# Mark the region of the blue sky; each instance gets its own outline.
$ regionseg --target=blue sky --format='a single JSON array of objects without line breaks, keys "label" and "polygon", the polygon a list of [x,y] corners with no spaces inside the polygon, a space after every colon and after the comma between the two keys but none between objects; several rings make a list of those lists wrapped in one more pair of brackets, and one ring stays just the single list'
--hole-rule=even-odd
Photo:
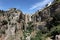
[{"label": "blue sky", "polygon": [[28,14],[32,13],[32,14],[36,11],[44,7],[45,7],[46,4],[53,1],[54,0],[0,0],[0,9],[3,10],[8,10],[10,8],[15,8],[19,9],[24,13],[30,13]]}]

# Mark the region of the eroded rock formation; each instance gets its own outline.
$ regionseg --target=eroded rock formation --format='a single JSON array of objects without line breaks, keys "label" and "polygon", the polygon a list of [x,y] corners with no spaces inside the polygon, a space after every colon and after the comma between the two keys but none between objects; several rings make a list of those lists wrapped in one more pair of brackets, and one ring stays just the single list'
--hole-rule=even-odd
[{"label": "eroded rock formation", "polygon": [[[60,3],[53,3],[52,5],[48,6],[42,10],[40,11],[39,10],[36,13],[31,16],[31,15],[28,15],[28,14],[23,14],[23,12],[22,11],[15,8],[13,8],[6,11],[0,10],[0,40],[23,40],[24,39],[23,31],[26,31],[27,30],[27,28],[29,25],[28,25],[28,22],[32,22],[32,25],[33,25],[33,30],[42,30],[46,32],[47,29],[45,27],[47,26],[48,27],[48,26],[51,26],[49,27],[49,31],[50,29],[53,25],[56,25],[54,23],[56,22],[56,23],[60,23],[60,18],[59,17],[60,17]],[[53,24],[51,25],[51,24]],[[28,38],[28,37],[27,38]],[[28,40],[28,39],[27,39]],[[30,40],[30,39],[29,39]]]}]

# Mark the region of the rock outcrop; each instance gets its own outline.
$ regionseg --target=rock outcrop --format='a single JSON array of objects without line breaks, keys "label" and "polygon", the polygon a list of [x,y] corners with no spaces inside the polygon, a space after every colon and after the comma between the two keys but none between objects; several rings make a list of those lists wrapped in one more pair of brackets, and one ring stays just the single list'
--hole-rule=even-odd
[{"label": "rock outcrop", "polygon": [[[31,16],[33,23],[34,23],[38,25],[37,23],[39,23],[41,25],[40,23],[42,23],[42,22],[46,22],[45,25],[44,24],[42,24],[42,27],[43,25],[46,26],[46,25],[49,25],[50,26],[50,24],[53,24],[54,25],[54,23],[53,22],[57,22],[57,23],[60,23],[60,22],[57,21],[60,21],[59,15],[60,16],[60,3],[52,3],[50,6],[48,6],[42,10],[40,11],[39,10],[36,13]],[[52,21],[54,21],[52,22]],[[51,26],[52,26],[52,25]]]},{"label": "rock outcrop", "polygon": [[[23,26],[23,23],[22,22],[25,22],[21,20],[24,20],[24,14],[21,11],[15,8],[9,9],[8,11],[2,11],[2,12],[0,12],[1,13],[1,16],[0,16],[0,37],[2,37],[3,36],[3,33],[5,35],[4,39],[1,40],[14,40],[17,34],[16,34],[18,30],[21,30]],[[12,38],[10,38],[12,36]],[[21,34],[24,35],[22,34],[23,32]],[[19,40],[20,40],[20,37]],[[12,38],[13,38],[13,39]],[[16,40],[17,40],[17,39]]]}]

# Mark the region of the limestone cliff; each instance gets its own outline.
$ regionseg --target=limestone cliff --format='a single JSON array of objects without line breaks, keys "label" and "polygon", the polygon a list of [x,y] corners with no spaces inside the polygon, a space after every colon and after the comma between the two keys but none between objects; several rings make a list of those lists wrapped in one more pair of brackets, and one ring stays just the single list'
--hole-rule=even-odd
[{"label": "limestone cliff", "polygon": [[[32,14],[32,16],[27,14],[23,14],[23,12],[22,11],[15,8],[12,8],[6,11],[0,10],[0,40],[23,40],[24,39],[24,32],[27,31],[27,28],[30,27],[32,25],[32,28],[31,29],[33,29],[34,32],[31,32],[31,34],[35,35],[36,34],[35,31],[37,31],[37,30],[43,30],[45,33],[47,30],[46,30],[46,25],[48,27],[50,26],[49,31],[51,27],[53,27],[54,25],[56,26],[56,25],[60,23],[60,3],[59,2],[55,2],[51,4],[50,6],[47,6],[43,10],[40,11],[39,10],[35,14]],[[31,22],[31,25],[29,24]],[[56,24],[57,23],[57,24]],[[55,24],[56,24],[56,25]],[[34,33],[34,34],[33,33]],[[30,36],[29,36],[30,37]],[[28,38],[28,37],[27,37]],[[29,40],[30,40],[30,39]]]}]

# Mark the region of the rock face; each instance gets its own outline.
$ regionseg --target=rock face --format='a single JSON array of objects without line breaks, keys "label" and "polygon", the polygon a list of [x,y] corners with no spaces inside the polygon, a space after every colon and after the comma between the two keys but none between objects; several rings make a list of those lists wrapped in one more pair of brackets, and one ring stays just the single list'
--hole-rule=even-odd
[{"label": "rock face", "polygon": [[[52,5],[48,6],[42,10],[40,12],[39,10],[34,14],[32,16],[27,14],[23,14],[23,12],[22,11],[15,8],[12,8],[6,11],[0,10],[0,39],[3,40],[22,40],[24,36],[23,35],[23,31],[27,30],[28,25],[29,27],[28,22],[32,22],[33,24],[31,25],[34,25],[34,30],[46,30],[44,28],[45,26],[49,26],[51,24],[54,24],[54,22],[56,22],[60,23],[59,20],[60,22],[60,17],[59,19],[60,15],[60,3],[53,3]],[[28,37],[27,38],[26,40],[30,40],[30,36]],[[55,37],[57,38],[59,36]],[[51,22],[53,21],[53,23]],[[17,38],[16,39],[16,37],[17,37]],[[49,39],[49,38],[48,37],[48,39]],[[56,39],[56,40],[57,40],[58,39]]]},{"label": "rock face", "polygon": [[[3,14],[1,14],[1,16],[0,16],[0,37],[4,36],[2,34],[4,34],[5,36],[4,39],[1,40],[14,40],[16,36],[15,35],[17,35],[16,33],[17,33],[18,30],[21,30],[22,28],[24,26],[22,25],[23,23],[22,23],[22,20],[24,20],[24,14],[20,10],[18,10],[15,8],[9,9],[8,11],[4,11],[4,13],[2,12],[1,13],[3,13]],[[11,36],[13,37],[11,38]],[[16,39],[16,40],[18,40]],[[4,14],[4,15],[3,15]],[[24,21],[23,21],[24,22]],[[21,24],[21,25],[20,24]],[[20,40],[20,39],[19,40]]]},{"label": "rock face", "polygon": [[56,35],[55,40],[60,40],[60,35]]},{"label": "rock face", "polygon": [[[57,22],[58,21],[60,21],[59,15],[60,17],[60,3],[54,3],[49,6],[40,11],[39,10],[34,14],[31,16],[33,23],[36,23],[47,22],[45,23],[46,25],[52,21],[53,20]],[[45,26],[43,23],[42,27],[44,25]],[[41,24],[40,23],[40,25],[41,25]],[[51,24],[49,24],[49,25],[50,25]]]}]

